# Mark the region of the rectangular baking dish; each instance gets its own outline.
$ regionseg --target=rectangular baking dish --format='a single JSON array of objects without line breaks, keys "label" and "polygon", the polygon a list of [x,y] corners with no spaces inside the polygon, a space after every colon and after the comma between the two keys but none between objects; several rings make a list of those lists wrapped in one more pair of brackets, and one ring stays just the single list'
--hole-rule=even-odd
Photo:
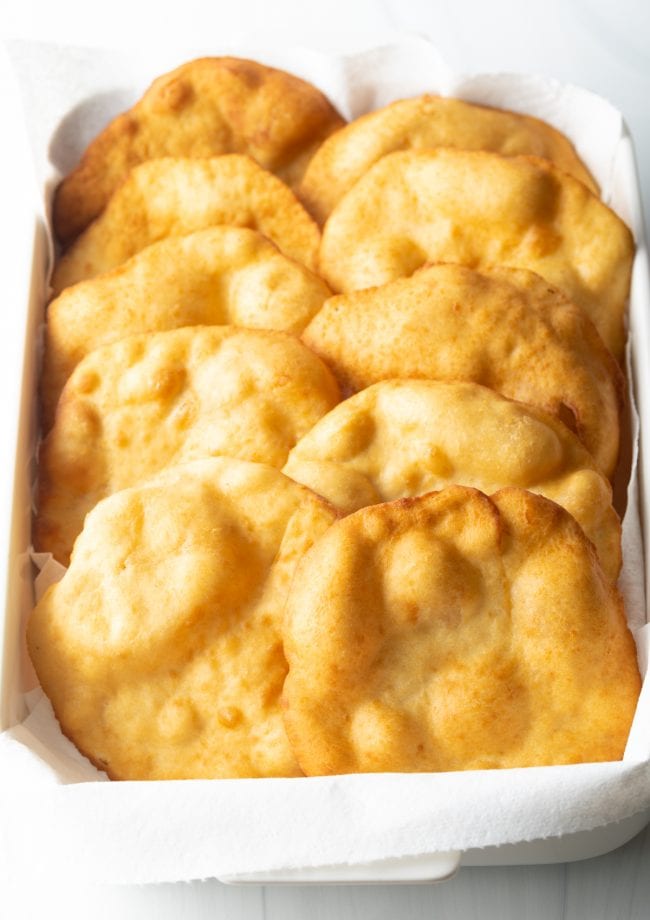
[{"label": "rectangular baking dish", "polygon": [[[35,401],[39,329],[43,321],[49,253],[48,237],[43,219],[37,217],[31,245],[31,273],[24,272],[19,280],[20,295],[16,305],[24,317],[23,341],[3,342],[3,348],[23,352],[22,375],[17,415],[7,427],[16,443],[10,522],[6,520],[6,550],[0,575],[6,585],[0,687],[0,730],[16,728],[29,712],[25,692],[29,671],[23,648],[24,617],[31,604],[34,575],[29,557],[34,444],[36,420]],[[450,877],[460,865],[483,866],[559,862],[597,856],[626,842],[648,822],[647,800],[638,811],[590,828],[561,835],[455,849],[445,849],[359,861],[345,856],[331,864],[311,865],[307,852],[304,863],[271,868],[236,867],[214,873],[224,882],[263,884],[430,882]],[[628,133],[624,131],[613,158],[609,194],[618,212],[632,227],[637,243],[630,312],[631,356],[631,378],[640,420],[641,433],[638,471],[638,504],[644,535],[650,533],[650,518],[647,485],[650,481],[650,452],[644,448],[643,432],[650,430],[650,297],[647,255],[632,143]],[[650,574],[648,539],[644,541],[642,559],[635,561],[634,577],[646,582]],[[265,782],[261,781],[228,781],[236,783]],[[200,877],[202,871],[184,877]],[[282,66],[276,59],[268,62]]]}]

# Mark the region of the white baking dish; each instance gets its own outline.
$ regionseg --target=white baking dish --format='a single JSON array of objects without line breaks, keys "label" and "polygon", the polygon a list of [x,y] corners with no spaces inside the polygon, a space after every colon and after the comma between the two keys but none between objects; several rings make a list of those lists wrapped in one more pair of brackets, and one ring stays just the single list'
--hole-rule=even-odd
[{"label": "white baking dish", "polygon": [[[64,741],[49,747],[49,734],[40,735],[42,708],[24,725],[29,668],[22,651],[22,620],[30,604],[32,573],[28,557],[38,328],[43,318],[48,247],[44,224],[39,220],[34,237],[31,277],[25,277],[19,307],[25,310],[25,347],[14,477],[13,508],[5,579],[7,584],[0,703],[0,729],[14,728],[5,738],[5,754],[15,771],[25,765],[25,778],[11,799],[23,799],[39,843],[21,823],[17,806],[12,812],[15,847],[13,858],[24,858],[27,852],[49,853],[52,871],[64,872],[64,862],[85,876],[103,881],[168,881],[216,875],[224,881],[244,883],[405,882],[442,880],[460,865],[497,865],[564,861],[598,855],[626,842],[647,823],[649,799],[650,727],[636,726],[626,785],[625,807],[607,804],[610,786],[622,795],[617,778],[620,764],[593,768],[539,768],[529,771],[507,771],[512,777],[474,777],[488,783],[512,781],[513,796],[503,799],[503,813],[515,815],[515,793],[522,796],[523,815],[534,811],[537,784],[547,791],[555,776],[570,779],[561,791],[572,817],[568,833],[547,833],[562,823],[561,818],[545,821],[541,815],[522,828],[514,819],[491,835],[489,814],[482,816],[486,829],[482,836],[464,831],[455,847],[453,807],[440,817],[446,833],[434,831],[436,811],[428,806],[438,788],[454,789],[465,824],[473,806],[470,775],[363,777],[304,780],[265,780],[126,784],[97,782],[102,777],[75,761]],[[650,300],[647,258],[631,141],[624,131],[612,149],[606,185],[610,202],[633,229],[637,243],[631,307],[632,372],[642,431],[650,431]],[[389,53],[381,65],[381,52],[371,52],[345,65],[357,78],[365,61],[386,75],[376,95],[366,94],[374,106],[408,93],[408,82],[396,79],[398,64],[408,59],[423,80],[430,49],[421,44]],[[485,84],[478,78],[465,80],[463,96],[515,108],[514,85],[523,86],[522,109],[533,93],[525,78],[498,77]],[[309,54],[278,51],[272,55],[237,48],[240,54],[253,56],[309,77]],[[650,452],[641,450],[638,472],[640,513],[646,535],[650,530],[650,515],[642,484],[650,482]],[[626,575],[637,589],[650,574],[647,544],[642,555],[628,562]],[[428,89],[446,91],[451,80],[433,71]],[[353,95],[343,89],[339,100],[330,88],[334,101],[356,114]],[[119,824],[128,818],[139,826],[135,842]],[[594,105],[592,96],[571,90],[574,104]],[[281,808],[286,808],[285,827],[276,833]],[[140,857],[147,848],[156,857],[145,865]],[[213,808],[214,821],[203,826],[202,817]],[[327,82],[324,62],[315,78]],[[232,847],[224,844],[224,834],[233,834]],[[264,834],[268,845],[255,847]],[[64,840],[65,859],[58,853]],[[273,839],[279,851],[271,856]]]}]

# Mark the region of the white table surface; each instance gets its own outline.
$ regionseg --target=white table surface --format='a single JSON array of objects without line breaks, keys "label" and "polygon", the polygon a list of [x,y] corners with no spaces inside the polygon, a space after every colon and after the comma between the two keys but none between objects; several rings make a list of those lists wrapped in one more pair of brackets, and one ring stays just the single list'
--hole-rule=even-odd
[{"label": "white table surface", "polygon": [[[94,46],[133,47],[149,40],[190,45],[213,31],[216,37],[236,38],[252,29],[278,42],[299,42],[326,49],[367,45],[399,29],[431,38],[454,70],[533,71],[583,85],[610,99],[624,113],[636,144],[646,222],[650,216],[650,3],[643,0],[552,0],[528,5],[520,0],[358,0],[330,0],[317,4],[296,0],[236,0],[207,3],[196,0],[157,0],[156,4],[117,0],[97,6],[78,0],[4,0],[0,8],[0,37],[28,38]],[[104,918],[174,920],[224,917],[235,920],[292,920],[309,916],[315,920],[337,917],[370,920],[398,917],[410,920],[427,917],[475,920],[648,920],[650,916],[650,832],[649,828],[614,853],[582,862],[546,866],[462,869],[458,876],[437,886],[272,888],[268,887],[230,888],[215,882],[123,888],[55,887],[36,884],[27,877],[8,877],[0,864],[0,917],[7,920]],[[0,263],[3,269],[5,303],[0,318],[0,413],[8,411],[17,388],[19,354],[14,346],[22,317],[12,303],[12,277],[20,276],[23,241],[28,238],[30,213],[24,189],[17,189],[13,177],[27,153],[15,128],[19,118],[5,59],[0,54],[0,97],[4,114],[0,158]],[[0,443],[0,470],[11,469],[12,444]],[[8,477],[0,477],[0,513],[8,507]]]}]

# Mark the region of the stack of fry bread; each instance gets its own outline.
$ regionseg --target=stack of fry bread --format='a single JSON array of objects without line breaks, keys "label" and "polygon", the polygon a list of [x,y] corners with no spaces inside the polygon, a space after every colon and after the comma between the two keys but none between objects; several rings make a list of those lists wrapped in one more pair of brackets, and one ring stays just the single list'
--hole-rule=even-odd
[{"label": "stack of fry bread", "polygon": [[626,394],[622,363],[634,242],[626,224],[601,201],[597,184],[566,137],[536,118],[432,95],[399,101],[347,123],[317,88],[287,73],[244,59],[204,57],[157,78],[138,103],[104,128],[54,194],[53,225],[59,246],[46,318],[34,546],[68,568],[31,614],[26,637],[32,662],[64,733],[111,779],[288,777],[366,772],[458,771],[618,760],[622,758],[641,685],[635,650],[617,583],[622,563],[620,521],[612,502],[612,479],[618,472]]}]

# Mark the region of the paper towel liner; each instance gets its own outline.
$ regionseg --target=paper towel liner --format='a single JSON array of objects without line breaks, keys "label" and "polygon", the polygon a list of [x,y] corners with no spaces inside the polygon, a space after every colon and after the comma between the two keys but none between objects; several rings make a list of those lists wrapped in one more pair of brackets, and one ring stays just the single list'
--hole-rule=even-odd
[{"label": "paper towel liner", "polygon": [[[24,697],[31,712],[25,721],[0,735],[0,830],[5,833],[7,858],[23,865],[28,858],[35,872],[109,883],[166,882],[304,866],[339,865],[532,840],[592,829],[650,808],[650,692],[645,681],[623,762],[436,774],[382,774],[292,779],[207,780],[109,783],[60,732],[49,703],[38,688]],[[37,178],[48,199],[59,175],[73,167],[85,146],[110,117],[134,103],[155,76],[199,55],[234,54],[285,69],[318,85],[348,118],[406,96],[433,91],[542,117],[569,136],[602,188],[603,198],[633,227],[637,242],[630,323],[638,352],[631,357],[637,383],[643,431],[650,420],[648,268],[632,153],[622,117],[608,102],[584,90],[531,75],[454,75],[427,41],[403,36],[393,45],[341,56],[307,50],[240,43],[188,49],[148,49],[134,53],[69,48],[17,41],[8,45],[24,98]],[[633,470],[623,528],[624,567],[620,582],[644,677],[648,662],[643,549],[639,517],[638,450],[638,416],[632,410]],[[46,563],[37,586],[61,573]]]}]

